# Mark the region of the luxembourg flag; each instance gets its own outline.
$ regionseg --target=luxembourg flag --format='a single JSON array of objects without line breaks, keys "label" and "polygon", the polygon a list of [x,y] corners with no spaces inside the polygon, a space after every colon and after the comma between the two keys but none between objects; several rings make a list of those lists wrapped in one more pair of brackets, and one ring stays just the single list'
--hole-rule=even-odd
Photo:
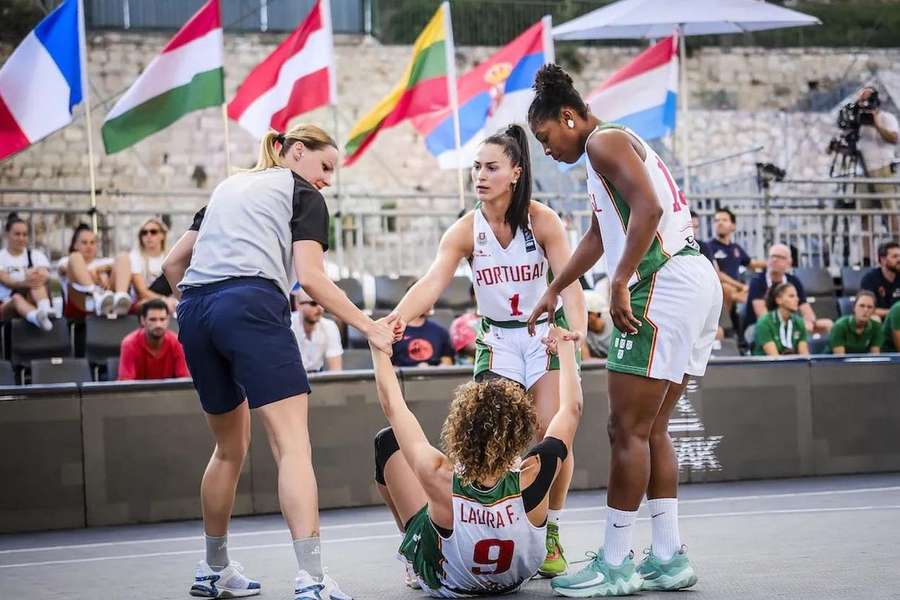
[{"label": "luxembourg flag", "polygon": [[39,23],[12,53],[0,69],[0,160],[13,155],[73,121],[73,108],[81,102],[87,89],[85,84],[83,10],[81,0],[66,0]]},{"label": "luxembourg flag", "polygon": [[440,169],[462,168],[471,166],[479,142],[497,130],[514,122],[525,123],[528,107],[533,97],[532,85],[537,72],[542,65],[554,61],[550,17],[545,17],[475,68],[458,78],[457,85],[458,91],[461,153],[456,155],[451,108],[447,108],[413,119],[413,126],[423,135],[429,152],[437,157]]},{"label": "luxembourg flag", "polygon": [[613,122],[629,127],[643,138],[648,140],[662,137],[672,132],[675,127],[678,86],[678,38],[674,35],[663,40],[641,53],[632,61],[617,71],[587,96],[586,101],[594,115],[605,121]]}]

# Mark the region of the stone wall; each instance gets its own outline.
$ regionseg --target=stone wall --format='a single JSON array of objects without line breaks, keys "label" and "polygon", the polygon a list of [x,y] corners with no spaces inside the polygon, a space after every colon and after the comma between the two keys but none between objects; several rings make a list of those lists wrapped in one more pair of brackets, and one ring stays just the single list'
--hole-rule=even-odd
[{"label": "stone wall", "polygon": [[[847,79],[863,80],[873,72],[900,64],[900,48],[853,51],[815,48],[772,50],[753,48],[704,48],[689,57],[687,76],[693,113],[689,119],[692,159],[719,156],[761,143],[767,147],[750,161],[763,160],[791,166],[793,175],[824,175],[828,163],[822,152],[831,134],[830,117],[824,113],[782,112],[801,104],[810,87],[827,88]],[[105,156],[99,136],[100,122],[115,101],[167,41],[169,34],[94,32],[88,36],[92,88],[97,184],[102,189],[171,191],[178,190],[210,190],[225,173],[223,118],[216,108],[188,115],[171,127],[116,155]],[[340,177],[343,188],[354,193],[395,190],[417,190],[425,192],[453,192],[457,186],[454,172],[438,172],[420,137],[407,122],[382,133],[378,141],[353,167],[342,170]],[[371,39],[338,38],[336,62],[339,76],[338,135],[342,142],[354,121],[373,106],[394,84],[410,54],[410,47],[383,47]],[[0,163],[0,186],[84,189],[89,185],[85,119],[79,118],[75,123],[15,157]],[[226,39],[226,95],[230,98],[247,72],[272,50],[280,38],[265,34],[228,35]],[[587,48],[576,51],[585,68],[575,77],[581,89],[587,92],[638,52],[637,48]],[[256,142],[234,122],[230,124],[230,147],[233,165],[247,168],[255,162]],[[461,48],[457,56],[461,71],[490,54],[491,48]],[[334,132],[335,114],[328,108],[305,116]],[[0,55],[5,56],[11,48],[3,48]]]}]

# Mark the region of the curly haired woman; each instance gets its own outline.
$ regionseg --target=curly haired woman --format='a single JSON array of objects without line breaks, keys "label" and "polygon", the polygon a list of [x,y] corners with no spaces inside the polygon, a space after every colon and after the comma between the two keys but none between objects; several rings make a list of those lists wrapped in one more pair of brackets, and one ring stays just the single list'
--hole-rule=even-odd
[{"label": "curly haired woman", "polygon": [[424,588],[432,597],[453,598],[514,592],[537,572],[544,560],[549,491],[572,445],[583,403],[576,368],[574,340],[580,336],[552,326],[545,343],[556,349],[560,359],[559,407],[547,428],[545,438],[521,457],[531,442],[538,424],[534,406],[522,387],[504,378],[464,384],[457,389],[441,434],[445,454],[430,445],[417,419],[407,406],[388,356],[374,348],[372,352],[379,399],[391,426],[379,432],[375,437],[376,479],[380,491],[405,537],[399,551],[407,563],[407,585]]}]

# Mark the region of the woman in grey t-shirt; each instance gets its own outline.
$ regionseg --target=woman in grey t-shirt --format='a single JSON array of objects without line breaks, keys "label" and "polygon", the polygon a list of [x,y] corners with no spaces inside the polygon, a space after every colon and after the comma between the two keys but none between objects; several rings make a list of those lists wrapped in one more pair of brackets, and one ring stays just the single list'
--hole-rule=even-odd
[{"label": "woman in grey t-shirt", "polygon": [[179,335],[196,388],[216,440],[216,448],[202,480],[201,496],[207,545],[206,559],[198,564],[191,595],[218,597],[226,586],[232,595],[258,594],[259,584],[241,575],[237,566],[228,560],[225,538],[237,483],[249,441],[249,409],[256,408],[262,416],[279,469],[279,499],[293,539],[299,566],[295,598],[348,598],[322,570],[320,558],[318,508],[307,423],[307,395],[310,390],[297,344],[290,327],[289,292],[296,277],[310,296],[343,321],[365,332],[374,345],[390,354],[394,334],[389,324],[377,324],[363,314],[324,273],[324,253],[328,247],[328,212],[320,190],[329,185],[339,157],[335,141],[315,125],[297,125],[284,134],[271,132],[262,139],[257,167],[231,176],[217,186],[195,232],[188,231],[173,249],[162,267],[168,279],[184,296],[178,307]]}]

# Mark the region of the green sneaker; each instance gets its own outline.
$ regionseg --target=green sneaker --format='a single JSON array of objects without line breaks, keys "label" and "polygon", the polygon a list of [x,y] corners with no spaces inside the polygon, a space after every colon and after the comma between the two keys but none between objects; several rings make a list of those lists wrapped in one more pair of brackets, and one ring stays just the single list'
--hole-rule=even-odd
[{"label": "green sneaker", "polygon": [[645,551],[646,556],[637,569],[644,581],[642,590],[676,591],[693,586],[698,579],[686,554],[686,547],[682,546],[680,550],[668,561],[663,562],[652,553],[652,549]]},{"label": "green sneaker", "polygon": [[554,577],[565,574],[568,568],[568,564],[564,556],[562,547],[559,540],[559,529],[556,523],[547,523],[546,548],[547,553],[544,561],[537,573],[543,577]]},{"label": "green sneaker", "polygon": [[632,553],[618,566],[612,566],[605,562],[602,547],[596,554],[588,552],[588,557],[592,559],[582,570],[573,575],[556,577],[551,582],[551,588],[556,594],[568,597],[580,598],[630,595],[641,590],[642,586],[642,580],[635,567]]}]

